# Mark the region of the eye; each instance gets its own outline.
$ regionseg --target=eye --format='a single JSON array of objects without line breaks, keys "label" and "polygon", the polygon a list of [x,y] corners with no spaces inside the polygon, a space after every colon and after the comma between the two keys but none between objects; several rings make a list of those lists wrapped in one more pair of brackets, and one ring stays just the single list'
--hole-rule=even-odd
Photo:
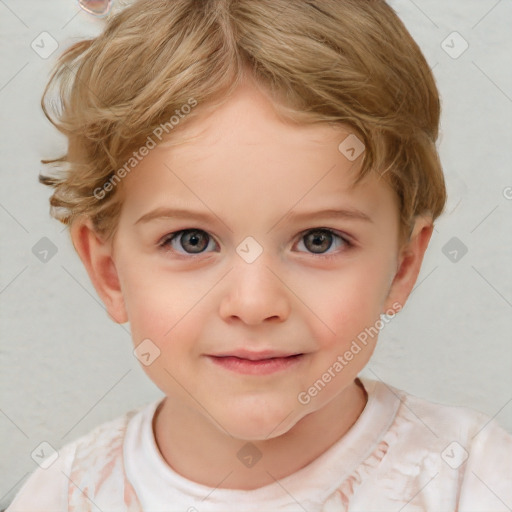
[{"label": "eye", "polygon": [[345,251],[352,246],[352,243],[345,237],[327,228],[317,228],[305,232],[301,238],[298,245],[302,245],[314,254],[327,257],[335,256],[337,254],[327,253],[327,252],[335,243],[335,238],[342,242],[337,244],[337,247],[341,247],[345,246]]},{"label": "eye", "polygon": [[[214,242],[210,235],[204,231],[199,229],[186,229],[166,235],[158,245],[162,247],[183,254],[199,254],[205,251],[206,248],[211,245],[210,242]],[[179,251],[180,247],[186,250],[183,252]]]},{"label": "eye", "polygon": [[[216,247],[214,239],[205,231],[198,229],[185,229],[165,235],[158,244],[161,248],[184,255],[197,255],[206,252],[208,248]],[[340,252],[326,252],[333,248],[345,247],[341,250],[346,250],[353,246],[350,240],[345,236],[343,236],[328,228],[314,228],[303,233],[298,245],[304,246],[306,250],[321,257],[334,257]]]}]

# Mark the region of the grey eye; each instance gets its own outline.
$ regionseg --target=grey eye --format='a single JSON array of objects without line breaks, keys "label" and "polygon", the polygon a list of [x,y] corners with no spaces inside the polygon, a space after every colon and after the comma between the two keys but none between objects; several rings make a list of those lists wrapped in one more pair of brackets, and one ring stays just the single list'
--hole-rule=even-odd
[{"label": "grey eye", "polygon": [[311,231],[303,237],[305,247],[309,250],[314,253],[322,253],[328,250],[332,246],[333,240],[333,233],[326,230],[315,230]]},{"label": "grey eye", "polygon": [[175,232],[170,236],[165,239],[161,245],[164,247],[171,246],[174,251],[183,254],[198,254],[204,252],[208,246],[209,242],[214,240],[204,231],[197,229],[189,229]]},{"label": "grey eye", "polygon": [[189,252],[194,253],[198,253],[203,252],[206,247],[208,246],[209,236],[208,234],[202,231],[198,230],[191,230],[189,231],[184,231],[180,236],[180,242],[182,247]]},{"label": "grey eye", "polygon": [[328,228],[316,228],[304,231],[297,245],[300,252],[305,252],[309,254],[315,254],[321,257],[335,257],[340,251],[344,251],[349,249],[353,246],[350,240],[346,237]]}]

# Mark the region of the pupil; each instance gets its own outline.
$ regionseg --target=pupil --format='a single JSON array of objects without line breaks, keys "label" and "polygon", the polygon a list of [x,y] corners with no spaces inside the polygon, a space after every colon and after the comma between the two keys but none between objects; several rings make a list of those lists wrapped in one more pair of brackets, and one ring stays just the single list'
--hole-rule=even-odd
[{"label": "pupil", "polygon": [[198,253],[203,251],[207,245],[205,241],[206,237],[203,236],[203,243],[201,243],[201,236],[200,232],[196,231],[185,233],[184,237],[185,237],[184,244],[189,243],[194,250],[190,251],[193,252]]},{"label": "pupil", "polygon": [[332,243],[331,237],[329,233],[321,232],[318,231],[307,235],[306,240],[307,242],[311,241],[313,246],[309,248],[312,252],[319,253],[325,251],[329,249]]}]

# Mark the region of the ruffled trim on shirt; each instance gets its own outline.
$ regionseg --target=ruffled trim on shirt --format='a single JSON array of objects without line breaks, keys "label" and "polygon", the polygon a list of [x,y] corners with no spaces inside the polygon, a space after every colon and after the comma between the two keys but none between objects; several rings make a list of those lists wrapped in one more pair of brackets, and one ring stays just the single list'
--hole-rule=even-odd
[{"label": "ruffled trim on shirt", "polygon": [[[69,477],[68,496],[68,512],[95,512],[99,509],[111,512],[143,512],[142,507],[132,486],[127,479],[124,465],[123,448],[124,438],[127,426],[130,420],[139,410],[134,410],[113,421],[100,425],[89,434],[76,441],[76,450]],[[119,487],[119,481],[124,483]]]},{"label": "ruffled trim on shirt", "polygon": [[367,476],[379,465],[387,453],[389,448],[389,443],[383,439],[377,446],[371,455],[359,465],[357,469],[347,478],[343,481],[333,494],[327,499],[322,509],[322,512],[347,512],[350,501],[356,490]]}]

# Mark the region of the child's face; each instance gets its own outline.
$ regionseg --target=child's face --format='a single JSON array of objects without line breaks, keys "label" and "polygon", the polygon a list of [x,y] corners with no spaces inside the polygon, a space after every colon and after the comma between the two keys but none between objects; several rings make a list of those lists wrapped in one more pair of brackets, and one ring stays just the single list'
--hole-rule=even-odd
[{"label": "child's face", "polygon": [[[155,147],[122,182],[124,201],[115,238],[107,303],[111,315],[119,321],[129,320],[135,346],[147,338],[160,350],[160,356],[144,368],[151,380],[178,404],[194,410],[217,428],[219,424],[234,436],[244,439],[262,439],[285,433],[304,416],[322,408],[350,385],[369,359],[377,338],[369,336],[366,346],[359,342],[360,351],[349,360],[343,357],[361,332],[377,324],[381,313],[403,299],[399,292],[388,294],[399,263],[398,246],[398,209],[393,190],[374,177],[350,189],[358,161],[350,162],[337,148],[351,131],[325,126],[293,126],[279,121],[263,95],[247,85],[209,117],[196,119],[186,129],[201,137],[176,148]],[[218,357],[243,352],[247,358],[302,354],[299,358],[278,360],[275,365],[244,361],[236,372],[235,359]],[[363,211],[371,220],[353,216],[312,215],[325,209]],[[330,369],[331,379],[316,393],[308,390]],[[170,240],[170,234],[187,229],[199,230],[190,234]],[[171,209],[189,210],[191,215],[173,215]],[[341,371],[335,369],[339,355],[345,362]],[[317,229],[326,227],[339,235],[323,233]]]}]

